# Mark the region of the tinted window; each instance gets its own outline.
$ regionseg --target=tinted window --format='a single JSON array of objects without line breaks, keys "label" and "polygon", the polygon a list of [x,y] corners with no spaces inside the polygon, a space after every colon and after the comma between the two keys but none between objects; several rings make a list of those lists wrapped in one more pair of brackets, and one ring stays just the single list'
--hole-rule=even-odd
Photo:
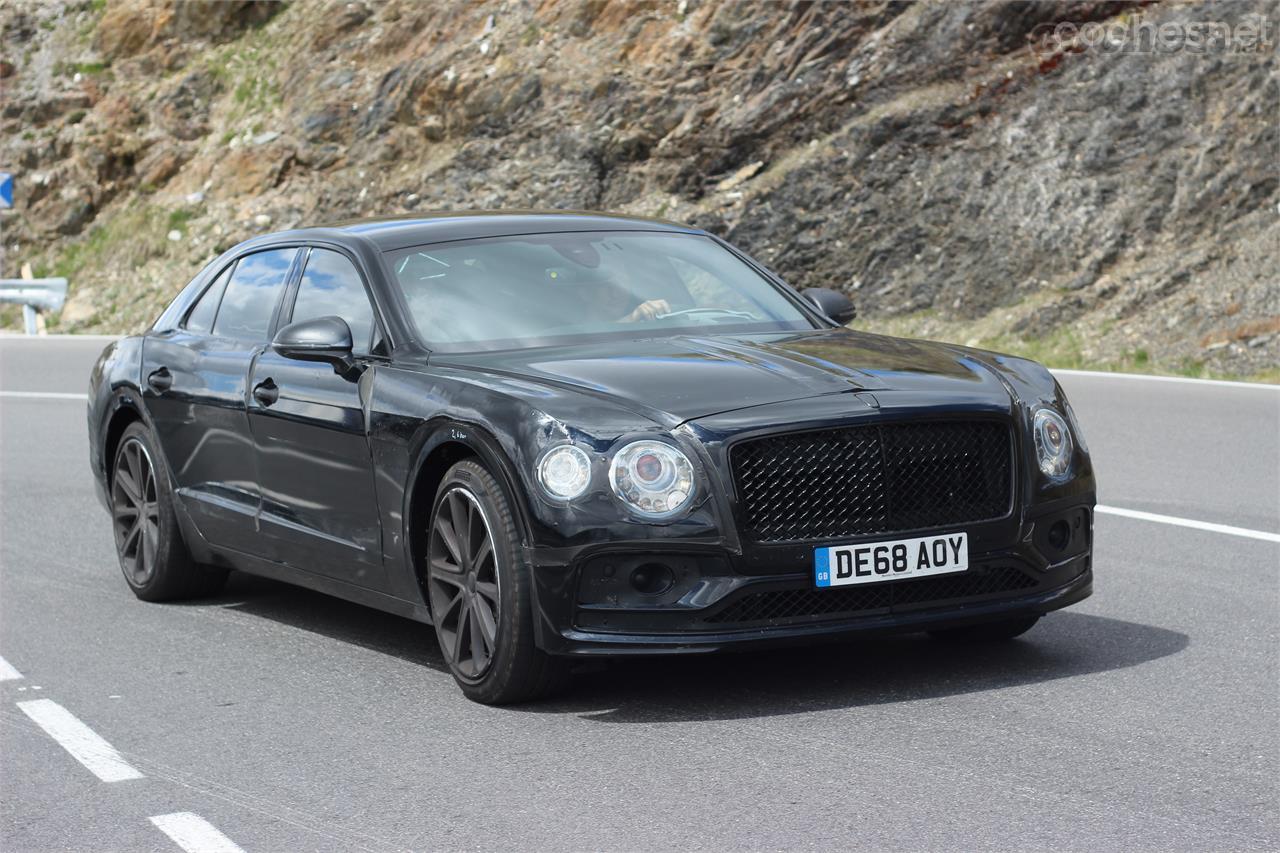
[{"label": "tinted window", "polygon": [[368,354],[373,322],[373,312],[360,276],[351,261],[337,252],[316,248],[311,254],[300,282],[290,322],[298,322],[331,315],[340,316],[350,326],[356,354]]},{"label": "tinted window", "polygon": [[291,248],[260,252],[246,256],[238,262],[227,286],[217,314],[214,330],[216,334],[248,340],[266,340],[273,312],[283,289],[290,266],[298,249]]},{"label": "tinted window", "polygon": [[212,328],[215,315],[224,290],[231,273],[232,267],[228,266],[205,291],[188,314],[184,327],[189,331],[197,333],[208,333]]}]

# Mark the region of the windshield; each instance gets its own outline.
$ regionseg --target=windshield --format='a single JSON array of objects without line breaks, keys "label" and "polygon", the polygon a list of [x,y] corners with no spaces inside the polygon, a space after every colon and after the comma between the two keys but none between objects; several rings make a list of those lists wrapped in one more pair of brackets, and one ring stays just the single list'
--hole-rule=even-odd
[{"label": "windshield", "polygon": [[458,241],[389,252],[388,259],[420,335],[434,350],[457,351],[518,348],[559,344],[576,340],[649,337],[672,334],[752,333],[816,328],[813,322],[771,283],[729,251],[705,236],[646,232],[576,232]]}]

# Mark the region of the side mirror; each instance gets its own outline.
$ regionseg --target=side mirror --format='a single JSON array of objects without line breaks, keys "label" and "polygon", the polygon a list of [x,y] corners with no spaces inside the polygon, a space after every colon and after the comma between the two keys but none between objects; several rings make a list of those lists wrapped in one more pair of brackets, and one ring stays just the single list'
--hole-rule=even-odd
[{"label": "side mirror", "polygon": [[846,325],[856,317],[856,308],[850,299],[843,293],[827,288],[807,288],[801,292],[807,298],[826,316],[842,326]]},{"label": "side mirror", "polygon": [[272,349],[284,357],[305,361],[329,363],[340,376],[351,372],[355,365],[352,353],[353,341],[350,329],[346,321],[337,316],[325,316],[288,325],[278,331],[272,343]]}]

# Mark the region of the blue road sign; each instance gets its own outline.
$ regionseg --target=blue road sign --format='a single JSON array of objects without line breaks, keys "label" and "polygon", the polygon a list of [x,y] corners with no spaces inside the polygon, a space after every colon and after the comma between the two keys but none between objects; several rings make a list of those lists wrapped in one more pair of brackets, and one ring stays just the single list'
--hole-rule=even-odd
[{"label": "blue road sign", "polygon": [[6,172],[0,172],[0,208],[11,208],[13,204],[13,179],[11,174]]}]

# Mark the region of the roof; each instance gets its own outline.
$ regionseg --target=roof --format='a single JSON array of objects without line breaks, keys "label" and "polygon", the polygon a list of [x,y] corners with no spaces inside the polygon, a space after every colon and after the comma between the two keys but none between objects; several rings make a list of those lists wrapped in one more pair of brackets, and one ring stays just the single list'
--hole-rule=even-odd
[{"label": "roof", "polygon": [[348,221],[288,232],[289,237],[339,239],[345,235],[355,236],[372,243],[379,251],[388,251],[431,243],[463,239],[527,234],[583,231],[650,231],[688,233],[702,233],[699,229],[660,219],[585,211],[442,211]]}]

